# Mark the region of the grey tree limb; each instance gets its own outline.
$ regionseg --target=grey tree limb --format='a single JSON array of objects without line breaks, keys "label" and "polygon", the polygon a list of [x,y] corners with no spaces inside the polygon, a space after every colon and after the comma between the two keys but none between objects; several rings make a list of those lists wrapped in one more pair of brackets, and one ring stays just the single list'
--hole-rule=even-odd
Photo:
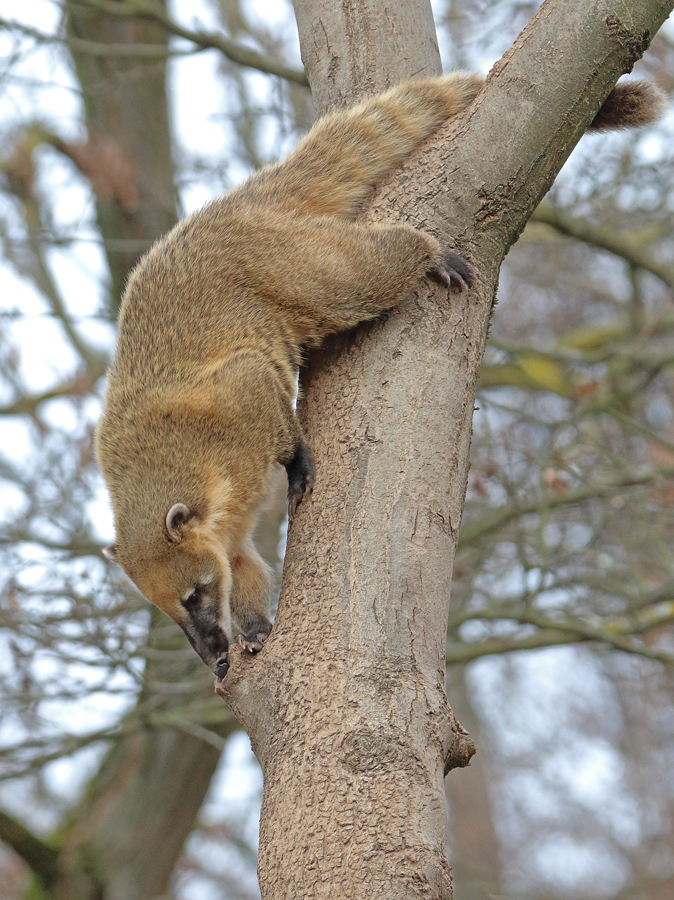
[{"label": "grey tree limb", "polygon": [[14,850],[24,861],[45,887],[50,887],[56,880],[58,876],[58,869],[59,851],[47,844],[19,821],[4,811],[0,809],[0,839]]},{"label": "grey tree limb", "polygon": [[654,257],[647,247],[643,247],[635,240],[613,228],[594,225],[544,203],[539,206],[532,215],[532,220],[553,227],[558,233],[571,237],[607,251],[622,258],[632,266],[654,274],[669,288],[674,288],[674,266],[660,261]]},{"label": "grey tree limb", "polygon": [[660,480],[674,477],[674,469],[667,468],[639,474],[630,474],[610,483],[585,486],[565,493],[534,498],[495,509],[481,519],[462,528],[460,536],[461,548],[467,547],[481,539],[498,531],[513,521],[530,514],[543,514],[550,510],[578,505],[594,499],[610,496],[621,490],[651,484]]}]

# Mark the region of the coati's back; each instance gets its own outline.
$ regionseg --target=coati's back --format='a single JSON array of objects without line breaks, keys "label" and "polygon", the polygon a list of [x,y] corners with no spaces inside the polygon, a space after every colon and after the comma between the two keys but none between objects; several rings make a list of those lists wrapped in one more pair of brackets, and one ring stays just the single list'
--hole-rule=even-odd
[{"label": "coati's back", "polygon": [[164,387],[167,381],[182,383],[198,376],[225,356],[251,347],[275,357],[281,344],[274,328],[279,322],[273,306],[256,297],[251,288],[250,260],[247,251],[260,237],[256,211],[235,203],[233,198],[223,198],[185,219],[151,248],[131,274],[121,307],[117,347],[109,374],[108,395]]}]

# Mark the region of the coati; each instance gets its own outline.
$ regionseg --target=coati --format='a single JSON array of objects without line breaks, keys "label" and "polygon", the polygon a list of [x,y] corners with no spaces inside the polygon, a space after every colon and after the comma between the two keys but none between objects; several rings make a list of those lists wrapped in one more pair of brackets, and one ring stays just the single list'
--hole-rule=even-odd
[{"label": "coati", "polygon": [[[475,74],[457,74],[405,82],[346,111],[333,113],[319,120],[286,160],[261,170],[240,187],[186,218],[152,247],[130,275],[121,306],[118,340],[96,437],[97,458],[111,496],[117,539],[105,554],[118,562],[148,599],[177,621],[204,662],[224,678],[229,643],[235,635],[249,652],[258,651],[272,629],[269,616],[270,572],[250,538],[276,462],[287,468],[290,515],[313,484],[313,464],[293,409],[301,347],[318,345],[330,333],[350,328],[398,304],[427,275],[458,291],[471,286],[473,273],[465,259],[442,248],[435,237],[406,225],[363,225],[355,217],[376,186],[450,117],[464,110],[480,91],[484,78]],[[640,125],[654,120],[662,104],[660,93],[647,83],[629,82],[613,91],[592,124],[595,129]]]}]

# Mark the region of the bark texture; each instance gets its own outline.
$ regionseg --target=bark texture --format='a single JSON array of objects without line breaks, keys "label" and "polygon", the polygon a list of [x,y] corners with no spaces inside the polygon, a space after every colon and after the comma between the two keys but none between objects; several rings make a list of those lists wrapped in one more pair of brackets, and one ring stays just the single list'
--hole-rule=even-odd
[{"label": "bark texture", "polygon": [[350,106],[365,96],[381,91],[405,78],[437,76],[442,70],[432,10],[429,2],[407,2],[386,5],[379,0],[345,0],[339,3],[324,2],[320,0],[293,0],[299,32],[302,56],[310,85],[315,108],[319,114],[340,106]]},{"label": "bark texture", "polygon": [[[466,761],[469,747],[448,706],[444,685],[445,630],[453,558],[464,500],[475,385],[501,261],[618,77],[632,66],[674,4],[660,0],[627,3],[547,0],[512,48],[494,68],[485,91],[466,114],[448,126],[379,193],[367,215],[373,221],[402,219],[429,230],[470,259],[479,277],[471,293],[448,298],[441,289],[423,289],[382,321],[362,327],[314,356],[304,377],[300,414],[315,456],[317,479],[312,502],[303,504],[290,534],[284,586],[275,627],[260,656],[251,660],[234,651],[229,676],[220,690],[246,728],[265,772],[258,875],[264,900],[287,898],[450,898],[453,890],[446,855],[446,825],[443,775],[447,758]],[[379,4],[356,0],[340,4],[296,2],[309,83],[317,86],[317,112],[413,74],[437,70],[432,32],[415,41],[417,56],[390,53]],[[396,35],[431,21],[427,0],[406,0],[384,11]],[[329,50],[331,63],[317,62]]]}]

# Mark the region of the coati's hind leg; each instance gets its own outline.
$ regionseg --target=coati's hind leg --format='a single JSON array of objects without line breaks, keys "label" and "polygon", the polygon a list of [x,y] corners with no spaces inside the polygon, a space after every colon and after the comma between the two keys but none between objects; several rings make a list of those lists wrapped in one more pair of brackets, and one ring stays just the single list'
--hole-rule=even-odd
[{"label": "coati's hind leg", "polygon": [[314,469],[311,451],[303,436],[300,435],[293,455],[289,462],[284,464],[288,475],[288,512],[290,521],[292,521],[298,506],[305,494],[312,491],[314,483]]},{"label": "coati's hind leg", "polygon": [[231,560],[233,583],[230,598],[231,614],[238,632],[238,640],[246,650],[252,653],[260,650],[264,642],[271,632],[271,626],[269,605],[271,588],[271,570],[260,556],[251,541],[247,539],[241,547],[238,554]]}]

